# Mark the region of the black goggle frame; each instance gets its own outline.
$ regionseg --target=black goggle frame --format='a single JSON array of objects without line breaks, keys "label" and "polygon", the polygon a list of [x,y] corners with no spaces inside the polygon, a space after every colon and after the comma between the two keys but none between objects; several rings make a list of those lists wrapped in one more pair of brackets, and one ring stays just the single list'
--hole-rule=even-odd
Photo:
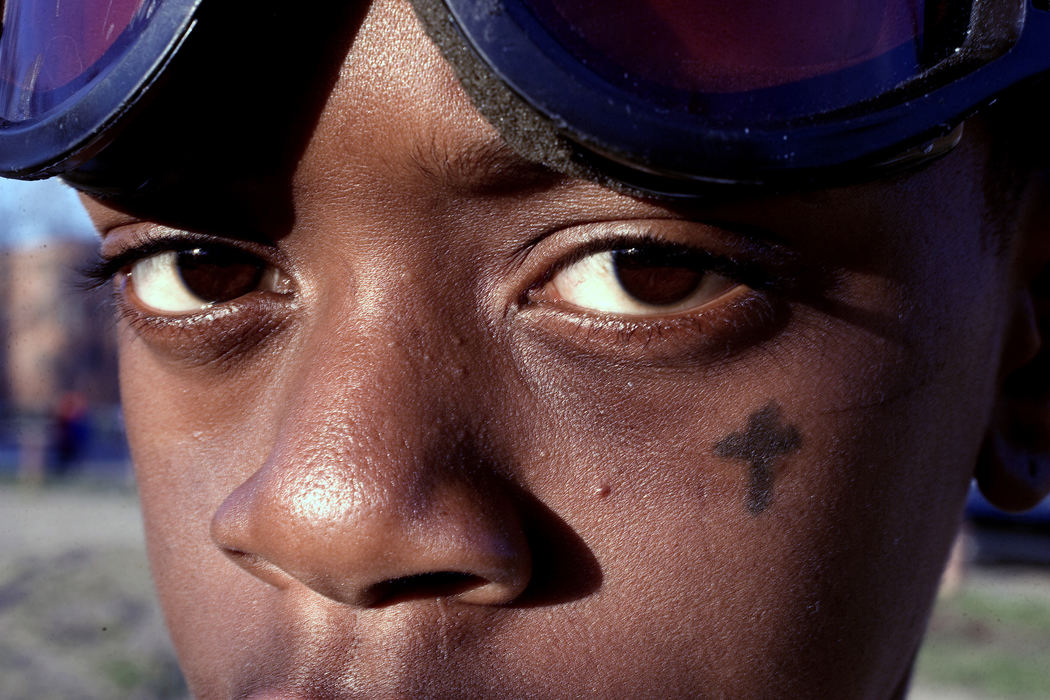
[{"label": "black goggle frame", "polygon": [[[957,138],[958,123],[1004,91],[1050,70],[1050,15],[1041,0],[973,0],[963,42],[941,61],[872,99],[825,111],[816,103],[808,113],[781,118],[774,114],[740,113],[731,119],[716,119],[699,112],[670,111],[597,79],[553,44],[542,25],[515,0],[411,0],[419,16],[454,67],[479,110],[496,126],[510,145],[527,157],[562,171],[653,195],[698,198],[718,185],[788,188],[866,177],[921,162],[948,150]],[[120,175],[128,159],[141,171],[151,155],[141,149],[112,148],[146,104],[164,92],[168,74],[187,64],[199,72],[215,56],[184,58],[184,54],[207,50],[260,51],[253,37],[232,35],[238,13],[267,13],[267,3],[205,3],[201,0],[149,0],[149,21],[113,65],[56,109],[32,120],[0,122],[0,175],[28,179],[59,175],[85,189],[99,189],[109,178],[115,188],[134,185]],[[192,40],[212,23],[230,36],[221,42]],[[210,104],[199,104],[199,128],[208,129]],[[301,44],[310,37],[290,37]]]},{"label": "black goggle frame", "polygon": [[[566,56],[518,0],[487,0],[484,13],[470,0],[412,0],[414,4],[480,110],[516,150],[557,169],[662,196],[698,197],[719,185],[789,188],[873,177],[892,170],[910,167],[945,153],[958,141],[960,122],[1006,90],[1050,70],[1050,12],[1036,8],[1030,0],[974,0],[961,43],[938,63],[872,99],[824,112],[815,104],[811,113],[779,118],[773,114],[740,110],[727,119],[713,119],[701,112],[674,111],[639,100],[634,94],[595,78],[588,67]],[[526,138],[503,125],[528,124]]]}]

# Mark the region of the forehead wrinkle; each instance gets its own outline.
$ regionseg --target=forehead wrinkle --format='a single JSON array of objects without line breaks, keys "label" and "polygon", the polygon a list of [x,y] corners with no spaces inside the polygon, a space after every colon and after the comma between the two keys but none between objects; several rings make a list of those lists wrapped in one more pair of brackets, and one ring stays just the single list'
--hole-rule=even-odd
[{"label": "forehead wrinkle", "polygon": [[429,139],[417,139],[407,154],[407,161],[417,173],[438,186],[458,193],[481,196],[507,194],[523,194],[529,191],[550,188],[562,183],[566,177],[540,164],[527,160],[516,153],[492,132],[479,137],[456,139],[441,138],[432,131]]}]

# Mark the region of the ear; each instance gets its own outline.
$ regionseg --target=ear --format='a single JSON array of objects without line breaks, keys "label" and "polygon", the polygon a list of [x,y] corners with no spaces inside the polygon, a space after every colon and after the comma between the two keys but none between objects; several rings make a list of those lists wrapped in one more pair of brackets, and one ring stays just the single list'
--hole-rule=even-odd
[{"label": "ear", "polygon": [[975,474],[980,489],[990,503],[1003,510],[1020,511],[1033,507],[1050,493],[1050,181],[1042,176],[1035,179],[1027,189],[1020,208],[1018,239],[1012,249],[1016,256],[1015,279],[1016,293],[1002,353],[997,401],[978,461]]}]

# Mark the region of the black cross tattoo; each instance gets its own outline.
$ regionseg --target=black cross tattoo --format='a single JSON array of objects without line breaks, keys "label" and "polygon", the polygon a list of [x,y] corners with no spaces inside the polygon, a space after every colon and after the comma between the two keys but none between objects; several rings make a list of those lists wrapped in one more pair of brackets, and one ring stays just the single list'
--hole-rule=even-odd
[{"label": "black cross tattoo", "polygon": [[718,442],[713,449],[719,457],[742,459],[750,464],[750,481],[747,494],[747,508],[754,515],[761,513],[769,506],[773,496],[774,468],[779,457],[801,449],[801,434],[795,425],[783,423],[782,412],[777,402],[773,401],[750,415],[746,429],[731,433]]}]

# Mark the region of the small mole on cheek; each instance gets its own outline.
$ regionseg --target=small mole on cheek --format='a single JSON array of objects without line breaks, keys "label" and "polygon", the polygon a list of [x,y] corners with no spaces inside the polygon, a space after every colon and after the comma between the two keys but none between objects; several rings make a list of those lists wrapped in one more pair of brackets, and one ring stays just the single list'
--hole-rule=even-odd
[{"label": "small mole on cheek", "polygon": [[612,488],[607,484],[600,484],[595,490],[595,494],[598,498],[603,499],[607,498],[612,492]]}]

